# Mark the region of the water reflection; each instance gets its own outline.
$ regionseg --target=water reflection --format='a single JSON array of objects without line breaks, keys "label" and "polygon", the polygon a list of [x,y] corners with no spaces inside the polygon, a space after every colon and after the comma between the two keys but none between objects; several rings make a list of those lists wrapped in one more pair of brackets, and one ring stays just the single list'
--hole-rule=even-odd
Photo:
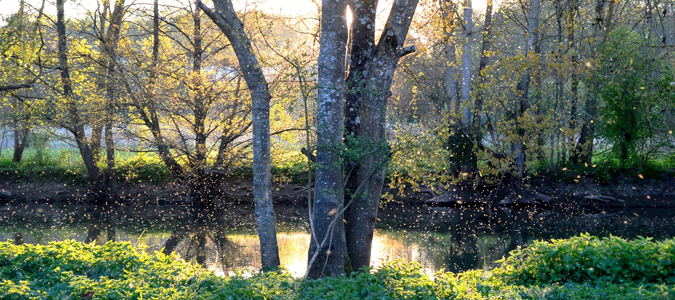
[{"label": "water reflection", "polygon": [[[671,210],[656,210],[594,211],[580,209],[571,211],[531,210],[520,210],[508,208],[434,208],[391,205],[381,210],[372,248],[373,265],[378,266],[383,260],[397,258],[420,262],[427,273],[431,274],[442,269],[455,272],[471,269],[493,267],[495,262],[512,250],[538,239],[564,238],[586,232],[600,236],[615,235],[632,238],[639,235],[660,238],[669,238],[675,234],[675,212]],[[143,246],[147,252],[162,251],[166,253],[174,252],[187,260],[200,264],[220,274],[228,274],[237,269],[256,269],[260,267],[259,247],[252,206],[241,205],[228,207],[215,214],[207,214],[176,206],[134,207],[123,206],[105,207],[83,205],[53,205],[41,203],[0,206],[0,240],[12,240],[16,243],[36,243],[45,244],[51,241],[71,239],[89,243],[103,244],[109,241],[127,241],[137,246]],[[304,275],[310,238],[307,222],[302,217],[305,213],[303,208],[293,209],[285,207],[278,217],[278,239],[281,263],[296,276]]]}]

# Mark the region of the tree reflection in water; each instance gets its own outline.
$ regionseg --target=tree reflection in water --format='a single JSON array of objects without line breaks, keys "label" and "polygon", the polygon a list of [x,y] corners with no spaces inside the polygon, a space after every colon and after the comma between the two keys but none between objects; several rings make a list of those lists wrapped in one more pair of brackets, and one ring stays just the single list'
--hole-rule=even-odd
[{"label": "tree reflection in water", "polygon": [[[86,243],[104,244],[110,241],[112,242],[116,241],[116,237],[118,218],[118,205],[114,205],[110,206],[94,206],[94,210],[87,215],[91,221],[87,231],[87,235],[84,241]],[[106,237],[105,241],[101,241],[101,234],[104,229],[106,232]]]},{"label": "tree reflection in water", "polygon": [[526,245],[529,238],[529,228],[531,224],[531,212],[499,207],[480,207],[478,208],[434,208],[429,226],[438,234],[447,235],[451,238],[447,245],[447,251],[439,253],[435,264],[437,269],[443,269],[454,272],[459,272],[467,270],[492,267],[493,262],[508,254],[512,250]]},{"label": "tree reflection in water", "polygon": [[[164,244],[163,253],[168,255],[174,252],[187,261],[194,261],[203,266],[214,266],[219,264],[223,271],[230,271],[237,267],[237,258],[242,256],[243,247],[236,244],[227,237],[227,233],[222,225],[216,222],[217,216],[213,214],[209,214],[194,210],[180,220]],[[207,262],[207,257],[216,260]]]}]

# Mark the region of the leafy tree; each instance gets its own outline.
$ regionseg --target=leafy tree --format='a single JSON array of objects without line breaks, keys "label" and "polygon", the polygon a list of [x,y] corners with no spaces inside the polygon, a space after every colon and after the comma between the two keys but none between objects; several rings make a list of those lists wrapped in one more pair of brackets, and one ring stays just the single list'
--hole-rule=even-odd
[{"label": "leafy tree", "polygon": [[13,162],[21,162],[24,150],[28,146],[29,136],[34,127],[39,125],[41,116],[37,111],[41,105],[36,96],[39,88],[36,83],[52,70],[45,67],[41,52],[44,44],[41,40],[41,32],[40,23],[44,6],[38,10],[31,12],[24,1],[21,1],[19,11],[13,14],[5,20],[6,24],[0,30],[0,66],[3,71],[0,77],[0,94],[2,98],[3,113],[12,125],[14,142]]},{"label": "leafy tree", "polygon": [[622,167],[643,166],[649,158],[653,157],[666,147],[670,147],[668,131],[664,121],[664,112],[669,109],[666,105],[673,100],[673,77],[672,72],[657,53],[649,47],[651,43],[640,38],[636,33],[621,27],[610,34],[603,50],[601,64],[596,79],[603,83],[597,85],[602,104],[600,109],[601,117],[598,124],[601,136],[608,141],[613,153],[619,160]]}]

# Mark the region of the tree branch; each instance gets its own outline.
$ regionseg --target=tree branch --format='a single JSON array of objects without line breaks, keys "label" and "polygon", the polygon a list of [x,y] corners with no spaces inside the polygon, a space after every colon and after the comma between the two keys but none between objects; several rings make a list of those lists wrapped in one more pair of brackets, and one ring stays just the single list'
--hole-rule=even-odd
[{"label": "tree branch", "polygon": [[416,52],[416,48],[415,45],[410,45],[412,46],[409,46],[402,48],[401,54],[400,54],[399,58],[401,58],[405,56],[413,53]]},{"label": "tree branch", "polygon": [[39,74],[29,82],[27,83],[12,85],[0,86],[0,92],[17,90],[20,89],[30,88],[44,75],[54,70],[59,69],[59,67],[55,67]]}]

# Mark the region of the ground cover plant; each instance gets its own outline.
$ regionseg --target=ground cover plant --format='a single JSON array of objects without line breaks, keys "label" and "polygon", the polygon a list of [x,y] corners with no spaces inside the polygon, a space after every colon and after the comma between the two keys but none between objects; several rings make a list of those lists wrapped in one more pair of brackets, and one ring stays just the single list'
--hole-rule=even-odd
[{"label": "ground cover plant", "polygon": [[550,242],[536,242],[528,247],[511,252],[511,256],[504,260],[504,265],[497,272],[510,282],[521,284],[572,282],[604,282],[623,283],[627,282],[675,284],[675,240],[669,240],[661,242],[655,242],[648,238],[640,238],[633,241],[628,241],[617,237],[599,238],[588,235],[568,239],[554,240]]},{"label": "ground cover plant", "polygon": [[[585,235],[569,239],[535,243],[528,248],[516,250],[495,270],[476,270],[459,273],[441,272],[431,276],[425,275],[418,263],[395,260],[385,263],[380,269],[370,272],[358,272],[349,276],[331,277],[315,280],[296,279],[283,270],[262,273],[255,272],[249,277],[240,272],[228,277],[218,277],[211,272],[177,258],[159,253],[145,254],[127,243],[113,242],[98,246],[71,241],[53,242],[47,245],[15,245],[9,242],[0,243],[0,298],[5,299],[671,299],[675,295],[673,259],[675,240],[656,242],[646,239],[628,241],[614,237],[601,239]],[[589,275],[588,268],[595,268],[598,276]],[[614,279],[603,277],[605,273],[615,274]],[[563,269],[555,271],[557,265],[562,265]]]}]

